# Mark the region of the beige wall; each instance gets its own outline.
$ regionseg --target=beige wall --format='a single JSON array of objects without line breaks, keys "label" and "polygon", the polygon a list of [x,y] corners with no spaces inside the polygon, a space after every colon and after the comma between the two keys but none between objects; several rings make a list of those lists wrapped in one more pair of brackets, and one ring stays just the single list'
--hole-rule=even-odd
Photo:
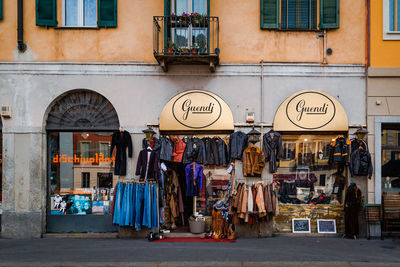
[{"label": "beige wall", "polygon": [[[59,29],[39,27],[35,23],[35,0],[24,1],[24,39],[29,48],[27,52],[20,53],[16,50],[17,38],[17,16],[16,1],[4,0],[4,18],[0,23],[0,61],[51,61],[84,62],[155,62],[153,55],[152,33],[153,29],[152,18],[156,15],[163,15],[164,2],[160,0],[118,0],[118,27],[114,29]],[[211,0],[211,15],[220,17],[220,36],[221,62],[229,63],[256,62],[263,60],[267,62],[323,62],[323,38],[317,38],[318,32],[270,31],[260,29],[260,1],[224,0]],[[340,1],[340,29],[327,31],[327,47],[333,48],[333,54],[327,58],[327,63],[338,64],[365,64],[365,19],[365,0]],[[58,0],[59,25],[61,25],[61,0]]]}]

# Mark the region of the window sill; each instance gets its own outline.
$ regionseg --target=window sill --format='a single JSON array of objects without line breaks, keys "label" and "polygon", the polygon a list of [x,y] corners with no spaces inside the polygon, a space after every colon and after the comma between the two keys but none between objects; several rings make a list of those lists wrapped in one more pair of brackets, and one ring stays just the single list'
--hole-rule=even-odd
[{"label": "window sill", "polygon": [[383,40],[400,40],[400,31],[387,31],[385,32],[384,30],[383,36]]},{"label": "window sill", "polygon": [[91,27],[81,26],[62,26],[60,27],[56,27],[53,29],[62,30],[98,30],[101,28],[96,26]]},{"label": "window sill", "polygon": [[316,29],[276,29],[276,31],[289,32],[320,32],[324,30]]}]

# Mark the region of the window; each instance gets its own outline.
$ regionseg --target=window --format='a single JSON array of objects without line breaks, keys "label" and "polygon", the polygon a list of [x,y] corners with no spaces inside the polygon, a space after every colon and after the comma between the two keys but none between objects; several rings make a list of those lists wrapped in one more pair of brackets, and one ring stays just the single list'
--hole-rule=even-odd
[{"label": "window", "polygon": [[90,188],[90,173],[88,172],[82,172],[82,182],[81,187],[84,188]]},{"label": "window", "polygon": [[57,7],[58,3],[62,4],[61,8],[62,12],[61,13],[62,26],[69,27],[117,27],[117,0],[64,0],[60,1],[54,0],[36,0],[36,26],[53,27],[58,26],[57,13]]},{"label": "window", "polygon": [[381,149],[381,162],[382,192],[400,192],[400,125],[388,124],[382,125]]},{"label": "window", "polygon": [[91,154],[90,147],[90,142],[81,142],[81,152],[82,158],[86,158],[85,159],[89,158]]},{"label": "window", "polygon": [[346,176],[346,171],[338,166],[333,166],[329,165],[329,147],[333,139],[335,139],[337,135],[324,135],[282,135],[282,140],[284,159],[279,162],[280,166],[275,174],[273,174],[273,179],[280,184],[278,192],[279,202],[283,204],[339,204],[344,202],[344,191],[347,180]]},{"label": "window", "polygon": [[282,16],[281,21],[281,29],[316,29],[316,9],[317,5],[316,0],[282,0],[281,3],[282,3],[281,12]]},{"label": "window", "polygon": [[[177,48],[204,47],[207,42],[207,28],[203,27],[199,24],[192,23],[187,27],[175,28],[171,28],[171,40],[175,44]],[[194,1],[190,0],[176,0],[172,1],[171,10],[171,14],[174,14],[178,16],[182,15],[184,13],[189,13],[187,14],[196,13],[206,16],[207,14],[207,0],[198,0]]]},{"label": "window", "polygon": [[104,157],[109,157],[110,155],[109,156],[110,152],[110,144],[108,143],[101,142],[100,145],[99,153],[102,154],[103,154]]},{"label": "window", "polygon": [[[317,29],[317,7],[318,3],[317,0],[260,0],[260,21],[261,29],[271,29],[294,30],[312,30]],[[339,0],[319,0],[320,18],[319,25],[319,29],[334,29],[339,28]]]},{"label": "window", "polygon": [[63,0],[63,26],[76,27],[97,27],[96,0]]},{"label": "window", "polygon": [[383,40],[400,40],[400,0],[383,0]]}]

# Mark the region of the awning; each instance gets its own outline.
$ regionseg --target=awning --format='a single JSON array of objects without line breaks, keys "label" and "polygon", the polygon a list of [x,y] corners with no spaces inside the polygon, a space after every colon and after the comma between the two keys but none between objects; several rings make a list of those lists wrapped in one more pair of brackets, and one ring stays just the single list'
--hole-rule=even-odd
[{"label": "awning", "polygon": [[232,112],[228,105],[218,96],[210,92],[201,90],[190,90],[181,93],[173,97],[164,107],[160,116],[159,127],[160,131],[234,131],[234,124]]},{"label": "awning", "polygon": [[322,91],[301,91],[287,98],[279,107],[275,115],[273,126],[274,131],[348,131],[348,119],[344,109],[340,103],[333,97]]}]

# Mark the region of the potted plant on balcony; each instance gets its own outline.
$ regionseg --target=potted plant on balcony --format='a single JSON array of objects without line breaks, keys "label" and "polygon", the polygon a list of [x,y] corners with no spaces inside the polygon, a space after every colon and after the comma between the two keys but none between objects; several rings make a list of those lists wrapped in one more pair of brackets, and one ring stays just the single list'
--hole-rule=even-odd
[{"label": "potted plant on balcony", "polygon": [[189,49],[185,47],[181,47],[179,50],[181,55],[186,55],[190,54],[190,50]]},{"label": "potted plant on balcony", "polygon": [[193,27],[206,27],[207,25],[207,15],[203,15],[196,12],[195,13],[191,13],[191,22]]},{"label": "potted plant on balcony", "polygon": [[169,26],[172,27],[176,27],[177,19],[177,17],[173,11],[169,17],[168,16],[169,22]]},{"label": "potted plant on balcony", "polygon": [[199,51],[199,48],[195,45],[194,45],[191,50],[191,54],[194,55],[198,55]]},{"label": "potted plant on balcony", "polygon": [[182,26],[186,27],[189,22],[189,17],[190,17],[189,13],[183,12],[181,16],[180,15],[180,20],[181,26]]},{"label": "potted plant on balcony", "polygon": [[171,42],[171,41],[169,38],[166,44],[166,49],[165,53],[169,55],[175,54],[174,53],[176,47],[175,43]]},{"label": "potted plant on balcony", "polygon": [[207,54],[207,51],[206,44],[205,40],[201,39],[199,41],[199,51],[201,55]]}]

